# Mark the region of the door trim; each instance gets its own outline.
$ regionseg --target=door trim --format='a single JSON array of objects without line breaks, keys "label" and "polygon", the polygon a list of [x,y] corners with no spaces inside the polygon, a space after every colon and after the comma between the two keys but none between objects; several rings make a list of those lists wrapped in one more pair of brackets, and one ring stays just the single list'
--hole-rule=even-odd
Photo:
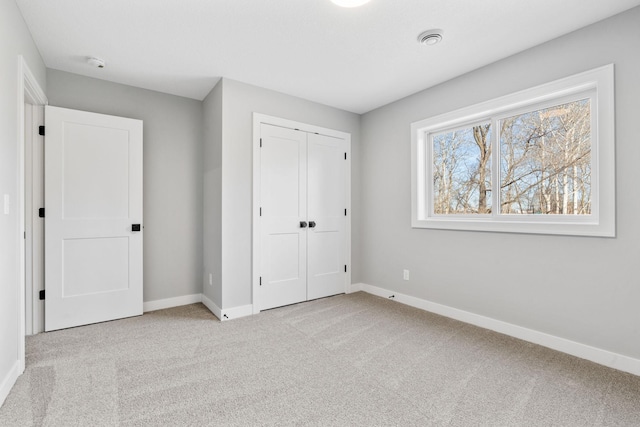
[{"label": "door trim", "polygon": [[44,289],[44,220],[38,216],[38,208],[44,207],[44,146],[43,142],[44,136],[39,135],[38,126],[44,124],[44,106],[25,104],[25,172],[25,185],[24,189],[25,205],[25,275],[26,335],[33,335],[44,331],[44,301],[38,299],[39,291]]},{"label": "door trim", "polygon": [[259,250],[260,244],[260,199],[261,189],[260,172],[261,168],[260,159],[260,130],[261,124],[266,124],[339,138],[344,140],[346,144],[345,150],[347,155],[347,162],[345,171],[346,179],[346,187],[345,191],[347,215],[345,231],[347,240],[345,245],[347,268],[345,284],[345,293],[349,293],[351,282],[351,204],[351,134],[336,130],[254,112],[253,117],[253,185],[252,208],[252,300],[253,314],[260,313],[260,305],[259,296],[261,255]]},{"label": "door trim", "polygon": [[17,209],[19,227],[16,234],[17,244],[19,249],[18,264],[18,272],[19,276],[18,285],[18,323],[19,327],[18,336],[18,351],[19,373],[25,372],[25,346],[26,324],[26,300],[25,296],[27,283],[25,271],[26,265],[26,242],[24,237],[25,229],[25,201],[28,196],[25,181],[32,178],[25,177],[25,124],[25,104],[40,106],[46,105],[48,101],[46,96],[22,55],[18,55],[18,83],[17,87],[18,135],[17,141],[18,147],[18,188],[16,193],[18,198]]}]

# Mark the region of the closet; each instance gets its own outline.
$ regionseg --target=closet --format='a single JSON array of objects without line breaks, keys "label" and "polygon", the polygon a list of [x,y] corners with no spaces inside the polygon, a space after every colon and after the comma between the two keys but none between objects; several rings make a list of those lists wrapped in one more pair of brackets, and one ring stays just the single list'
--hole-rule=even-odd
[{"label": "closet", "polygon": [[348,274],[349,222],[349,136],[340,132],[323,129],[285,122],[293,127],[282,126],[282,122],[274,124],[261,120],[253,129],[259,133],[254,153],[254,199],[257,210],[254,220],[254,275],[254,312],[266,309],[329,296],[345,292],[350,279]]}]

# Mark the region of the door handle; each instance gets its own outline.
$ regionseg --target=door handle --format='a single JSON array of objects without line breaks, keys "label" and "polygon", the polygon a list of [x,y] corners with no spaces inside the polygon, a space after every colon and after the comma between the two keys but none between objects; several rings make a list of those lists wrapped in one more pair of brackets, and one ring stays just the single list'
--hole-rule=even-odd
[{"label": "door handle", "polygon": [[307,226],[307,222],[304,221],[300,221],[300,228],[306,228]]},{"label": "door handle", "polygon": [[316,226],[316,222],[314,221],[310,221],[309,224],[309,228],[315,228]]},{"label": "door handle", "polygon": [[132,224],[132,232],[137,232],[141,231],[141,225],[139,224]]}]

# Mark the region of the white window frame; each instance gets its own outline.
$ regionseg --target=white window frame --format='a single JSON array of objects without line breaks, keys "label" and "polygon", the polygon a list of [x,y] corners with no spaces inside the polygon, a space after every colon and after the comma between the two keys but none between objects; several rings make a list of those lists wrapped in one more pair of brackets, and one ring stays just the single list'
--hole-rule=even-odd
[{"label": "white window frame", "polygon": [[[545,234],[615,237],[615,164],[614,65],[610,64],[605,66],[458,110],[415,122],[411,124],[412,227],[417,228]],[[498,122],[505,118],[589,97],[591,104],[591,215],[555,215],[501,214],[499,209],[500,157]],[[433,213],[432,135],[477,124],[484,122],[492,122],[491,139],[492,151],[491,166],[492,187],[491,196],[492,213],[488,214],[463,214],[437,215]]]}]

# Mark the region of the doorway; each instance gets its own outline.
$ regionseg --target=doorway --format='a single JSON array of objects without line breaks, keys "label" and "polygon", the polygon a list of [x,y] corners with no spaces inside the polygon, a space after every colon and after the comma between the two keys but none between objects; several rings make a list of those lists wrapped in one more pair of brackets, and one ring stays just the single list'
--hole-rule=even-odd
[{"label": "doorway", "polygon": [[39,126],[44,124],[44,105],[24,104],[24,119],[25,123],[24,134],[24,179],[25,183],[24,192],[24,197],[25,285],[25,317],[26,335],[36,334],[44,331],[44,301],[40,299],[40,291],[44,291],[44,219],[39,216],[40,208],[44,207],[44,138],[39,131]]},{"label": "doorway", "polygon": [[[28,71],[25,67],[25,87],[21,106],[20,169],[20,291],[19,316],[21,357],[24,362],[24,336],[52,330],[142,314],[142,121],[47,106],[46,99],[32,95]],[[45,216],[45,197],[48,203]],[[46,129],[48,141],[44,143]],[[45,177],[48,184],[45,192]],[[45,279],[48,285],[45,293]]]}]

